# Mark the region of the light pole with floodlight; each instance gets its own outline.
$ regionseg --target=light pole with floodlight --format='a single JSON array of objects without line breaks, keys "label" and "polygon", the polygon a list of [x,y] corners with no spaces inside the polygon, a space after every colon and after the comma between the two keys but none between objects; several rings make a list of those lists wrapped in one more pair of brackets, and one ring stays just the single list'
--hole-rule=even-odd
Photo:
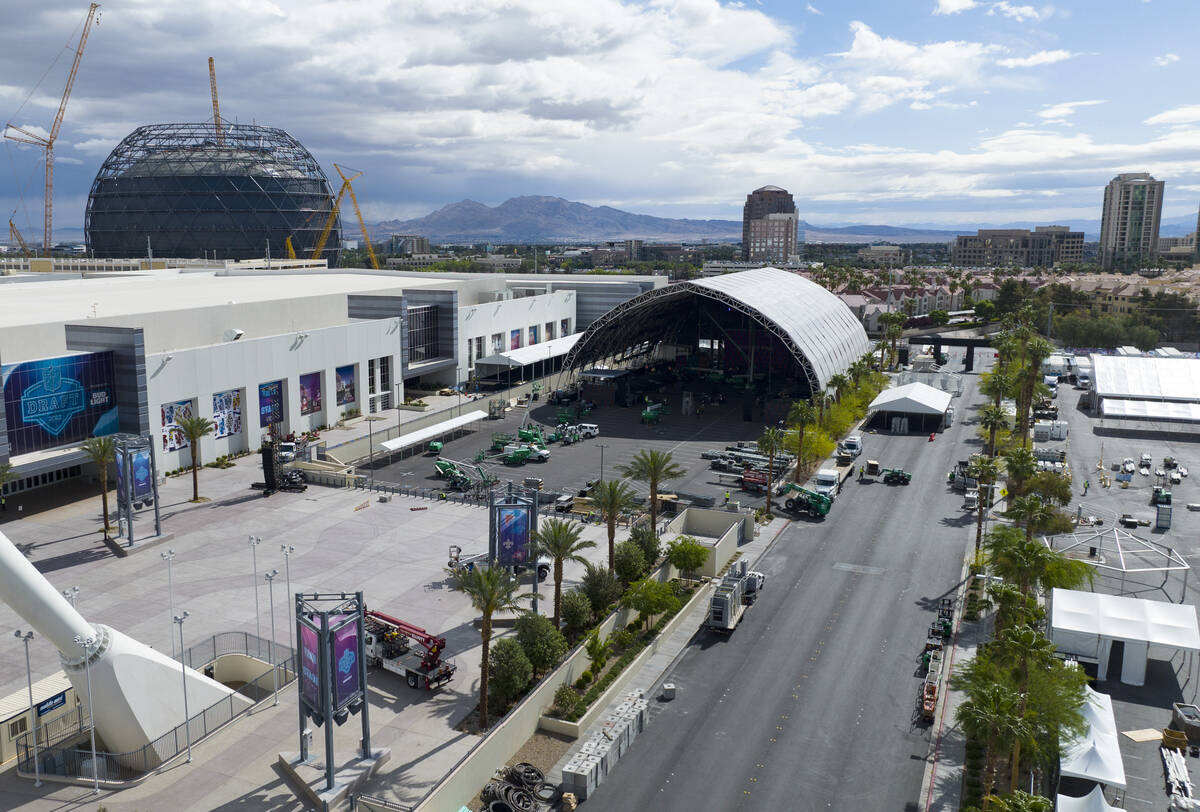
[{"label": "light pole with floodlight", "polygon": [[608,445],[603,443],[597,443],[596,445],[600,450],[600,481],[604,482],[604,452]]},{"label": "light pole with floodlight", "polygon": [[[173,586],[172,563],[176,553],[175,549],[172,548],[160,554],[161,558],[167,562],[168,572],[169,604],[169,614],[174,615],[173,604]],[[174,634],[171,634],[172,655],[175,656]]]},{"label": "light pole with floodlight", "polygon": [[184,655],[183,623],[191,615],[186,609],[181,615],[176,615],[172,618],[179,630],[179,638],[181,670],[183,689],[184,713],[185,711],[184,723],[187,748],[187,761],[189,764],[192,760],[190,732],[190,716],[188,706],[187,679],[187,668]]},{"label": "light pole with floodlight", "polygon": [[93,781],[94,787],[94,794],[99,795],[98,776],[98,765],[95,736],[93,706],[92,691],[90,677],[90,661],[92,649],[96,640],[92,637],[83,637],[75,634],[74,642],[84,650],[86,681],[87,681],[89,725],[91,744]]},{"label": "light pole with floodlight", "polygon": [[[285,559],[285,571],[287,587],[287,595],[289,599],[288,605],[294,602],[290,579],[290,556],[295,553],[296,547],[289,545],[281,545],[280,550]],[[292,627],[293,624],[289,623],[289,646],[294,655],[295,650],[294,645],[294,631]]]},{"label": "light pole with floodlight", "polygon": [[254,591],[256,612],[255,616],[256,624],[256,632],[258,652],[261,657],[261,615],[258,588],[257,575],[257,564],[256,551],[257,547],[261,542],[261,538],[252,535],[248,537],[248,542],[252,550],[252,557],[253,577],[252,584]]},{"label": "light pole with floodlight", "polygon": [[279,574],[277,569],[273,569],[265,574],[265,578],[268,583],[269,589],[269,598],[271,621],[271,638],[269,642],[269,656],[271,661],[273,678],[273,694],[274,696],[273,705],[278,705],[278,673],[274,656],[275,634],[274,604],[273,597],[273,582],[275,577]]},{"label": "light pole with floodlight", "polygon": [[73,609],[76,605],[76,600],[80,590],[79,586],[74,586],[67,589],[62,589],[61,594],[66,598],[67,598]]},{"label": "light pole with floodlight", "polygon": [[22,632],[18,629],[13,635],[18,639],[23,641],[25,648],[25,654],[27,669],[27,678],[33,741],[33,759],[35,775],[35,787],[41,787],[37,734],[37,715],[33,697],[29,647],[29,642],[34,636],[32,631]]}]

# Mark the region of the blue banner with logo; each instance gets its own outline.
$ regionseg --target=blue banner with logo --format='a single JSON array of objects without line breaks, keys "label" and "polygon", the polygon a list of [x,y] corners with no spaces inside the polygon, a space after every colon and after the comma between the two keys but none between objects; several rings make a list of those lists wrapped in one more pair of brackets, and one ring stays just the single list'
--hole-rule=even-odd
[{"label": "blue banner with logo", "polygon": [[78,443],[89,437],[111,434],[118,431],[113,353],[107,352],[66,356],[0,366],[0,382],[2,386],[8,437],[12,456]]}]

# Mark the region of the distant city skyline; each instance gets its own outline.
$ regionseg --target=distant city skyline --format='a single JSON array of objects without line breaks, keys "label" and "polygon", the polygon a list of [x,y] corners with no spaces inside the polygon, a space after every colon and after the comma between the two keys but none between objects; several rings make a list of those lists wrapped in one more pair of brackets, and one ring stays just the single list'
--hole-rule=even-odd
[{"label": "distant city skyline", "polygon": [[[993,0],[720,3],[710,0],[668,2],[482,0],[460,8],[430,0],[393,5],[378,0],[320,3],[130,2],[102,5],[100,24],[92,31],[56,151],[55,221],[63,229],[80,228],[89,186],[106,154],[139,124],[209,120],[207,57],[214,56],[224,117],[282,128],[302,142],[330,174],[334,161],[365,172],[355,186],[368,220],[410,219],[467,197],[492,206],[517,195],[549,195],[658,216],[738,220],[747,190],[777,184],[795,195],[798,218],[818,224],[873,223],[943,227],[1017,222],[1074,224],[1099,220],[1105,184],[1118,173],[1146,172],[1165,182],[1163,220],[1196,212],[1200,199],[1200,109],[1190,94],[1195,57],[1188,41],[1200,20],[1200,6],[1154,0],[1071,0],[1050,6]],[[53,119],[86,2],[52,0],[9,8],[0,37],[0,119],[43,132]],[[0,177],[0,203],[22,229],[39,230],[42,189],[38,150],[9,144]]]}]

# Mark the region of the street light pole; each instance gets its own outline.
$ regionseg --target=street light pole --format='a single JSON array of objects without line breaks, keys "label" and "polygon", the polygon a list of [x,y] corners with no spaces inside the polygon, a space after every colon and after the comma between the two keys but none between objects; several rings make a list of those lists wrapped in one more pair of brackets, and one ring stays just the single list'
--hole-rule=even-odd
[{"label": "street light pole", "polygon": [[257,641],[256,646],[259,656],[261,656],[261,617],[260,604],[257,581],[257,560],[256,553],[257,547],[261,542],[261,538],[252,535],[248,537],[248,543],[251,547],[252,551],[252,559],[253,575],[252,586],[254,590],[255,604],[256,611],[255,615],[256,627],[256,635]]},{"label": "street light pole", "polygon": [[[167,562],[168,572],[169,604],[169,614],[174,615],[173,606],[173,585],[172,562],[176,554],[175,550],[172,548],[160,554],[161,558]],[[172,653],[175,657],[174,635],[171,635]]]},{"label": "street light pole", "polygon": [[604,482],[604,451],[609,445],[602,443],[598,443],[596,444],[600,451],[600,481]]},{"label": "street light pole", "polygon": [[368,460],[370,475],[370,489],[374,491],[374,471],[373,448],[373,421],[369,412],[367,418],[369,433],[369,449]]},{"label": "street light pole", "polygon": [[41,787],[37,732],[37,715],[32,692],[32,681],[29,648],[29,642],[34,636],[32,631],[22,632],[18,630],[14,632],[16,638],[24,642],[27,671],[27,681],[29,697],[33,744],[33,757],[35,776],[35,787]]},{"label": "street light pole", "polygon": [[66,598],[67,598],[73,609],[76,605],[76,599],[80,591],[79,586],[74,586],[67,589],[62,589],[61,594]]},{"label": "street light pole", "polygon": [[276,661],[274,656],[275,634],[275,626],[273,592],[273,582],[275,577],[279,574],[277,569],[273,569],[264,575],[269,587],[269,598],[271,621],[271,638],[269,642],[269,657],[271,661],[273,678],[273,705],[278,706],[278,672],[276,666]]},{"label": "street light pole", "polygon": [[98,776],[98,767],[95,737],[92,691],[90,676],[90,660],[91,652],[96,640],[92,637],[83,637],[77,634],[73,640],[84,650],[85,658],[85,668],[88,697],[88,708],[91,745],[94,794],[99,795]]},{"label": "street light pole", "polygon": [[179,630],[179,638],[181,670],[183,689],[184,710],[185,714],[184,718],[185,734],[187,745],[187,761],[189,764],[192,760],[190,732],[190,716],[188,706],[187,679],[187,670],[183,655],[184,649],[183,624],[190,614],[186,609],[181,615],[176,615],[172,618]]},{"label": "street light pole", "polygon": [[[285,559],[285,568],[287,588],[288,604],[295,603],[290,580],[290,556],[296,552],[295,546],[285,545],[281,545],[280,550]],[[289,646],[293,657],[295,652],[293,624],[288,623],[289,635]]]}]

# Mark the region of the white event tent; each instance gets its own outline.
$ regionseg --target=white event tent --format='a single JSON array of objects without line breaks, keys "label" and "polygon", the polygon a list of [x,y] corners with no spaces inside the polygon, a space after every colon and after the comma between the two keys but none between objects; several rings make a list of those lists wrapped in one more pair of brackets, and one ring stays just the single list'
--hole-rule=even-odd
[{"label": "white event tent", "polygon": [[882,391],[870,404],[869,411],[882,415],[884,427],[890,426],[892,418],[902,418],[907,426],[909,422],[920,427],[920,431],[937,430],[942,427],[953,396],[950,393],[919,382],[915,382]]},{"label": "white event tent", "polygon": [[1098,663],[1097,680],[1105,680],[1113,643],[1122,642],[1124,651],[1120,679],[1125,684],[1143,686],[1150,644],[1186,651],[1200,651],[1200,631],[1194,606],[1073,590],[1053,589],[1051,597],[1050,636],[1058,650]]},{"label": "white event tent", "polygon": [[1060,763],[1060,775],[1064,777],[1083,779],[1109,786],[1125,789],[1126,781],[1112,706],[1111,697],[1085,687],[1087,697],[1081,711],[1088,728],[1081,737],[1064,743]]},{"label": "white event tent", "polygon": [[1056,809],[1060,812],[1122,812],[1117,808],[1108,804],[1103,794],[1103,788],[1098,785],[1086,795],[1078,798],[1059,794],[1056,800]]}]

